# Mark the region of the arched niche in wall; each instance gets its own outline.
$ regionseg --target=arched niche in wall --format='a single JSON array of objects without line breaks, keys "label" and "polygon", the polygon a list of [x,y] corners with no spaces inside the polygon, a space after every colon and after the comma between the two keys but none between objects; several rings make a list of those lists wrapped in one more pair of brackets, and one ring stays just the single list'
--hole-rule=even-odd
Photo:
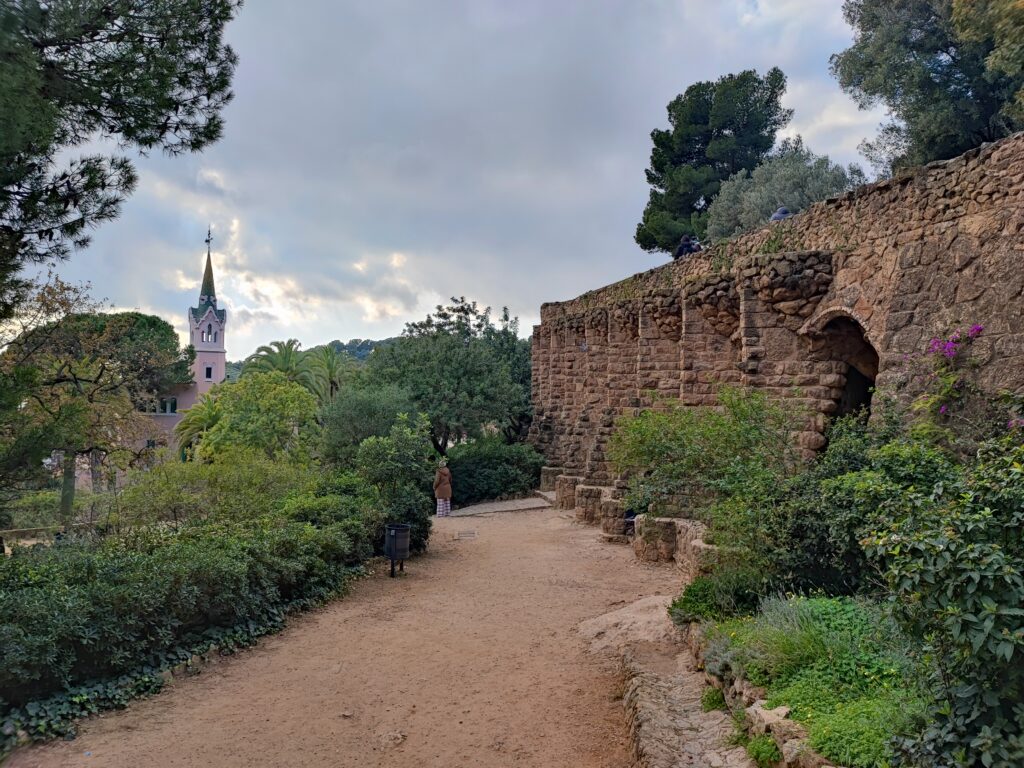
[{"label": "arched niche in wall", "polygon": [[835,416],[839,417],[862,410],[870,411],[872,396],[879,369],[879,355],[862,324],[852,313],[842,310],[831,310],[819,316],[814,324],[804,330],[811,337],[816,359],[842,363],[845,382],[840,396],[836,402]]}]

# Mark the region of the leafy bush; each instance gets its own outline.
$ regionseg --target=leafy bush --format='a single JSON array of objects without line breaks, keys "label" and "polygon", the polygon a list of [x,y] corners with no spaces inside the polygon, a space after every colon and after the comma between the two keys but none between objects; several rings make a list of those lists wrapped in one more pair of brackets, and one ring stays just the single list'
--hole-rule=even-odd
[{"label": "leafy bush", "polygon": [[[0,502],[3,508],[0,512],[0,528],[22,529],[41,528],[61,525],[60,508],[60,491],[43,490],[21,494],[11,499]],[[76,517],[83,504],[82,495],[76,495],[75,499]],[[6,513],[6,523],[3,521]]]},{"label": "leafy bush", "polygon": [[176,531],[151,527],[132,535],[95,543],[77,539],[42,549],[20,549],[0,561],[0,714],[3,742],[9,746],[16,729],[26,729],[33,738],[43,738],[69,729],[72,718],[118,701],[137,689],[159,688],[157,672],[215,643],[231,647],[280,628],[287,612],[317,604],[343,588],[369,548],[361,525],[342,522],[318,528],[306,523],[264,519],[245,523],[188,525]]},{"label": "leafy bush", "polygon": [[746,751],[750,757],[759,768],[772,768],[783,758],[774,740],[770,735],[760,735],[750,739],[746,746]]},{"label": "leafy bush", "polygon": [[705,712],[720,710],[726,710],[727,707],[723,691],[719,688],[709,686],[702,691],[701,702],[702,710]]},{"label": "leafy bush", "polygon": [[1005,768],[1024,762],[1024,710],[1019,703],[1024,695],[1024,479],[1024,451],[1019,434],[1011,433],[1007,438],[982,445],[976,460],[951,494],[927,499],[908,498],[906,504],[891,511],[888,525],[869,541],[869,554],[884,567],[889,587],[896,599],[902,624],[934,660],[933,688],[936,701],[928,713],[928,727],[902,745],[912,765],[981,765]]},{"label": "leafy bush", "polygon": [[686,586],[681,594],[669,607],[669,613],[673,620],[681,626],[696,621],[725,619],[729,617],[753,612],[757,607],[762,586],[762,579],[752,572],[735,569],[721,569],[709,575],[698,576]]},{"label": "leafy bush", "polygon": [[848,417],[837,422],[830,433],[831,440],[825,452],[782,490],[783,519],[788,527],[779,537],[787,546],[767,550],[776,587],[788,590],[824,590],[831,594],[851,594],[878,589],[881,580],[877,566],[869,561],[860,542],[883,522],[890,511],[903,508],[909,495],[927,497],[949,485],[959,476],[957,468],[945,454],[933,446],[904,438],[882,443],[860,418]]},{"label": "leafy bush", "polygon": [[432,505],[431,497],[428,493],[433,475],[431,458],[433,451],[429,437],[429,424],[423,416],[413,421],[402,414],[392,427],[387,437],[372,437],[363,441],[357,453],[356,462],[358,476],[376,491],[378,500],[374,509],[367,511],[366,520],[378,552],[382,551],[385,526],[390,523],[411,524],[411,550],[418,553],[426,548],[432,523],[431,517]]},{"label": "leafy bush", "polygon": [[236,382],[221,383],[212,388],[210,395],[218,405],[219,417],[203,436],[198,448],[198,455],[210,459],[227,448],[239,448],[263,452],[270,458],[304,459],[309,456],[312,447],[319,443],[319,428],[316,421],[317,409],[317,398],[300,384],[288,379],[287,375],[279,371],[247,373]]},{"label": "leafy bush", "polygon": [[112,504],[106,523],[116,531],[154,523],[179,523],[198,520],[245,520],[275,514],[290,495],[302,493],[315,482],[316,475],[309,463],[270,458],[261,451],[235,448],[221,450],[208,462],[191,461],[183,462],[170,455],[150,468],[129,473],[126,484]]},{"label": "leafy bush", "polygon": [[453,503],[463,506],[481,501],[515,497],[529,493],[538,486],[544,457],[530,446],[523,444],[507,444],[499,438],[485,438],[452,447],[448,452],[449,467],[453,477]]},{"label": "leafy bush", "polygon": [[792,446],[791,433],[798,423],[799,414],[758,391],[723,388],[718,396],[722,408],[697,408],[673,405],[663,410],[647,411],[621,422],[610,443],[609,454],[616,469],[632,475],[629,493],[650,499],[655,513],[662,514],[683,507],[705,506],[711,502],[737,495],[756,495],[774,486],[798,465]]}]

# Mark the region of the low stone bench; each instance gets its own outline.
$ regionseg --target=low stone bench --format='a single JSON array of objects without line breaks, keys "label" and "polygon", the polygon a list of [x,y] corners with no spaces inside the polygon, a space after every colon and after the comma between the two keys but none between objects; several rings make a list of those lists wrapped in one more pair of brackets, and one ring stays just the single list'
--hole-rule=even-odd
[{"label": "low stone bench", "polygon": [[556,490],[556,481],[558,476],[566,473],[564,468],[560,467],[552,467],[546,466],[541,468],[540,485],[539,490],[548,492]]}]

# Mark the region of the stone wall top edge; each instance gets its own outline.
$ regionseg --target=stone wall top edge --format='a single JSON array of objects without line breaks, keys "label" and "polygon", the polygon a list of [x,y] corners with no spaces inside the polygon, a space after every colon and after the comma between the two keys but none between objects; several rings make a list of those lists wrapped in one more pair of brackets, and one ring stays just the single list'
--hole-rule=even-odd
[{"label": "stone wall top edge", "polygon": [[[730,266],[742,261],[748,264],[757,263],[759,259],[797,258],[809,254],[834,252],[836,248],[814,240],[816,229],[823,216],[852,211],[847,215],[859,216],[856,209],[877,204],[875,197],[904,194],[905,187],[940,185],[943,179],[985,164],[997,153],[1005,157],[1024,157],[1024,130],[1001,140],[984,144],[956,157],[901,171],[890,178],[864,185],[842,195],[815,203],[785,222],[798,239],[808,239],[801,247],[789,247],[773,253],[761,253],[772,232],[771,224],[716,245],[681,262],[669,262],[565,301],[544,303],[541,307],[541,323],[585,313],[597,308],[632,302],[663,292],[680,291],[691,281],[704,282],[718,272],[728,272]],[[892,202],[884,207],[896,207]]]}]

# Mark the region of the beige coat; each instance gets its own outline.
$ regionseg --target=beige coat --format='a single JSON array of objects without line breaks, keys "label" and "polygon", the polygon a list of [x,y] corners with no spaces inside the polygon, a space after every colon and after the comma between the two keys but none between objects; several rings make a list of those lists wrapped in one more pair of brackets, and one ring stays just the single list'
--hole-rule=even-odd
[{"label": "beige coat", "polygon": [[451,471],[446,467],[440,467],[437,471],[433,485],[435,497],[441,500],[450,500],[452,497],[452,478]]}]

